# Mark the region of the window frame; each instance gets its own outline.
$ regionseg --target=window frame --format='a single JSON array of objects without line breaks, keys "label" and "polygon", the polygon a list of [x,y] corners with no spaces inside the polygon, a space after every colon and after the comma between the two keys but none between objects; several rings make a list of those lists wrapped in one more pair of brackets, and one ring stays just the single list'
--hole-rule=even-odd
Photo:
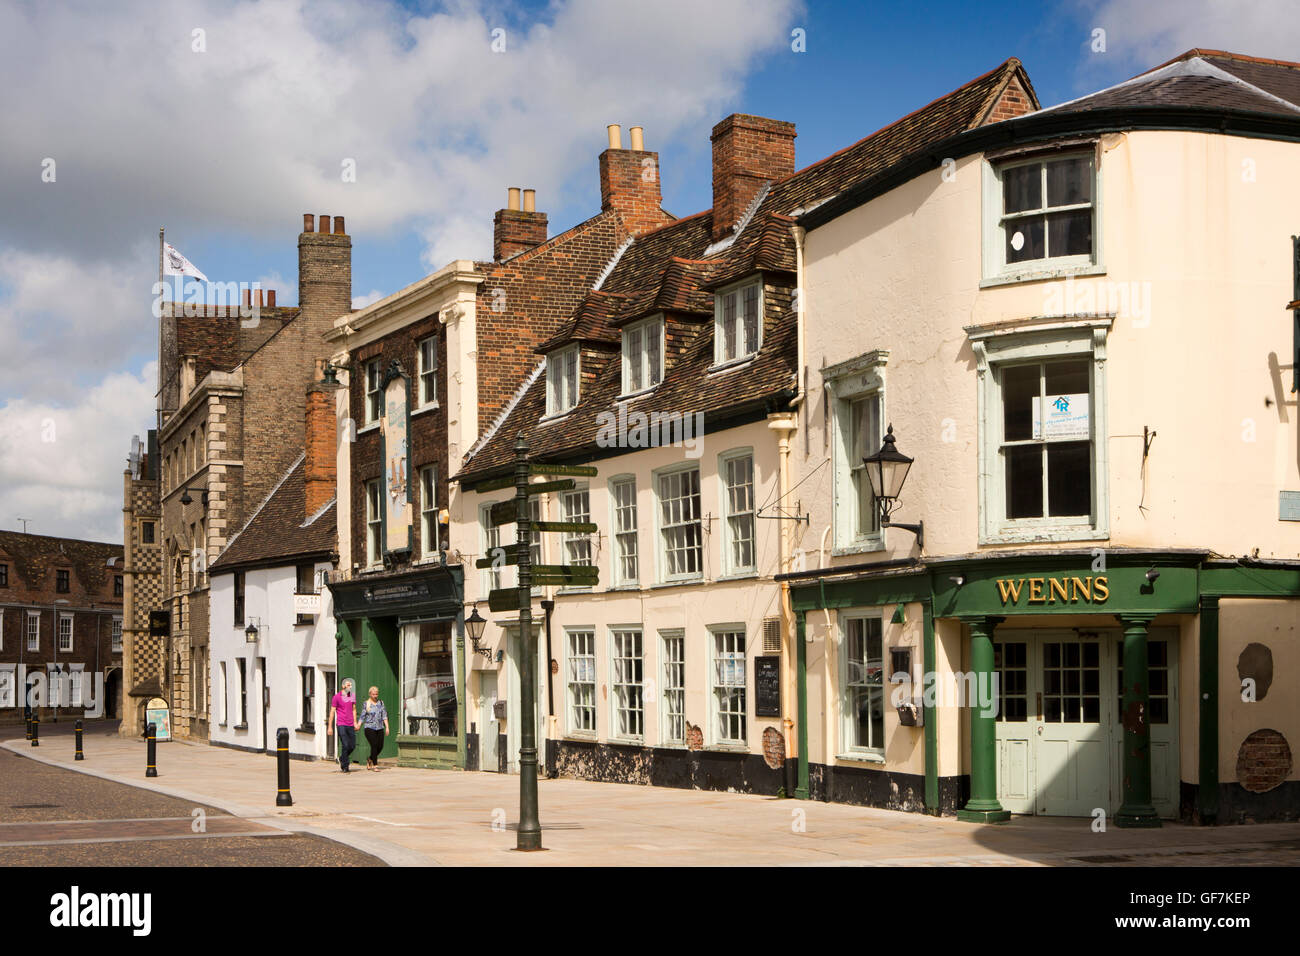
[{"label": "window frame", "polygon": [[[591,522],[591,489],[587,483],[577,482],[572,490],[559,492],[560,520],[565,522],[574,521]],[[564,531],[561,535],[561,553],[566,564],[572,566],[595,566],[596,544],[595,536],[588,533],[572,534]],[[570,502],[580,496],[586,496],[586,511],[571,510]],[[561,591],[591,591],[592,587],[580,587],[570,584],[562,587]],[[585,549],[586,558],[575,557],[573,552]]]},{"label": "window frame", "polygon": [[124,597],[124,576],[121,574],[114,574],[113,597]]},{"label": "window frame", "polygon": [[[659,721],[660,745],[670,747],[685,747],[687,743],[686,697],[687,645],[684,627],[659,630],[659,657],[660,687],[658,713]],[[669,667],[680,669],[681,686],[677,687],[669,676]],[[679,642],[680,654],[669,655],[669,642]],[[670,700],[680,700],[680,714],[675,714],[671,708]],[[675,734],[672,724],[674,720],[680,720],[680,734]]]},{"label": "window frame", "polygon": [[71,570],[63,567],[56,569],[56,593],[60,593],[64,594],[71,593]]},{"label": "window frame", "polygon": [[221,699],[219,727],[227,727],[229,716],[228,684],[227,662],[223,660],[218,662],[219,666],[218,670],[220,683],[220,701]]},{"label": "window frame", "polygon": [[122,615],[114,615],[111,620],[110,631],[110,643],[111,653],[121,653],[123,650],[123,619]]},{"label": "window frame", "polygon": [[[702,470],[697,462],[683,464],[676,464],[652,471],[652,489],[654,502],[656,579],[659,584],[671,584],[704,581],[707,555],[703,499],[703,489]],[[676,475],[692,472],[696,474],[697,514],[696,522],[699,527],[699,567],[697,571],[673,574],[669,572],[668,551],[665,538],[666,530],[663,513],[662,480]],[[691,522],[681,522],[673,527],[685,527]]]},{"label": "window frame", "polygon": [[[638,395],[651,391],[663,382],[664,374],[664,358],[666,343],[666,322],[662,312],[626,325],[621,331],[621,381],[620,398]],[[658,378],[650,382],[650,350],[647,346],[652,339],[644,333],[653,326],[658,328]],[[634,356],[629,352],[629,341],[632,333],[639,333],[639,346],[638,355]],[[634,362],[641,377],[640,384],[632,389],[630,379]]]},{"label": "window frame", "polygon": [[9,566],[7,562],[0,562],[0,587],[8,587],[9,585],[8,576]]},{"label": "window frame", "polygon": [[[157,532],[157,523],[155,519],[140,519],[140,546],[159,547]],[[145,530],[146,526],[148,527],[150,540],[145,540]]]},{"label": "window frame", "polygon": [[383,498],[380,478],[364,481],[363,488],[365,494],[366,550],[366,568],[381,567],[383,559]]},{"label": "window frame", "polygon": [[[1102,540],[1109,537],[1109,435],[1107,409],[1106,341],[1112,318],[1031,323],[995,332],[982,329],[967,329],[975,355],[978,384],[977,425],[979,432],[979,544]],[[1082,518],[1076,516],[1006,519],[1006,475],[1001,449],[1004,424],[1000,370],[1036,361],[1048,362],[1089,357],[1091,456],[1093,494],[1092,513]]]},{"label": "window frame", "polygon": [[363,362],[363,427],[378,424],[383,415],[382,358],[376,357]]},{"label": "window frame", "polygon": [[235,729],[247,729],[247,682],[248,658],[237,657],[236,661],[239,680],[239,722]]},{"label": "window frame", "polygon": [[[722,577],[745,577],[757,574],[758,564],[757,507],[757,473],[753,446],[728,450],[718,456],[718,485],[720,521],[722,534],[721,551]],[[729,471],[731,464],[749,459],[750,508],[747,512],[731,513],[732,499]],[[735,562],[733,553],[736,540],[734,536],[733,520],[748,514],[750,527],[750,538],[749,545],[751,561],[747,566]]]},{"label": "window frame", "polygon": [[[596,628],[591,626],[564,627],[565,641],[565,724],[567,736],[591,739],[596,739],[598,735],[598,710],[596,691],[596,679],[598,659],[596,644]],[[576,680],[576,676],[586,676],[577,674],[576,661],[590,659],[590,681]],[[582,704],[575,701],[574,686],[590,687],[590,702],[584,698]],[[590,653],[575,653],[575,638],[580,639],[585,635],[589,640]],[[578,726],[581,721],[576,720],[579,708],[590,713],[590,728]]]},{"label": "window frame", "polygon": [[[437,394],[437,366],[438,362],[437,335],[431,335],[417,341],[416,346],[417,368],[417,411],[438,407]],[[425,367],[425,345],[430,347],[432,367]]]},{"label": "window frame", "polygon": [[315,733],[315,666],[308,665],[299,667],[300,675],[300,724],[297,731],[305,733]]},{"label": "window frame", "polygon": [[243,628],[246,623],[246,576],[244,571],[238,570],[233,574],[232,595],[232,626],[236,628]]},{"label": "window frame", "polygon": [[[719,368],[743,362],[755,356],[762,348],[764,337],[765,292],[762,274],[742,279],[715,291],[714,298],[714,353],[713,368]],[[756,289],[756,340],[753,344],[753,348],[747,351],[741,349],[740,336],[736,336],[736,355],[726,357],[724,347],[725,338],[726,306],[728,297],[735,296],[736,313],[733,319],[738,334],[744,327],[744,293],[751,287]]]},{"label": "window frame", "polygon": [[[885,641],[883,612],[878,609],[846,611],[838,615],[837,640],[838,674],[837,701],[839,713],[839,734],[837,758],[884,762],[888,736],[887,707],[890,689],[885,680],[887,650]],[[882,715],[880,746],[866,746],[850,742],[855,732],[849,700],[849,630],[853,623],[872,621],[877,623],[880,649],[880,695]],[[870,634],[864,631],[864,668],[869,661]],[[870,688],[869,681],[860,685]]]},{"label": "window frame", "polygon": [[[39,653],[41,613],[40,611],[28,611],[25,618],[24,638],[26,653]],[[33,620],[36,624],[33,629]]]},{"label": "window frame", "polygon": [[[644,628],[639,624],[611,625],[607,628],[608,638],[608,669],[610,713],[610,723],[609,740],[630,743],[643,743],[646,739],[645,654]],[[640,679],[618,682],[618,661],[627,661],[638,671]],[[633,638],[637,652],[635,656],[620,655],[619,638]],[[634,724],[639,715],[639,732],[623,732],[621,718],[624,711]],[[619,700],[620,688],[626,688],[627,697],[625,702]]]},{"label": "window frame", "polygon": [[437,477],[436,464],[430,464],[419,468],[420,510],[420,534],[421,554],[426,557],[435,554],[440,550],[438,538],[438,524]]},{"label": "window frame", "polygon": [[[982,160],[982,287],[1070,275],[1105,273],[1102,242],[1103,177],[1098,144],[1081,149],[1067,149],[1060,152],[1040,152],[1030,155]],[[1092,250],[1090,254],[1043,258],[1008,264],[1003,236],[1004,206],[1003,176],[1008,169],[1041,164],[1046,176],[1046,165],[1051,162],[1084,157],[1089,158],[1092,175],[1092,199],[1090,204],[1075,204],[1010,214],[1012,218],[1026,218],[1034,215],[1045,216],[1048,209],[1071,210],[1090,205],[1092,210]],[[1046,203],[1046,187],[1044,181],[1042,199]]]},{"label": "window frame", "polygon": [[[75,625],[74,614],[66,612],[59,612],[56,621],[56,644],[58,653],[73,653],[75,646]],[[64,621],[67,621],[67,645],[64,645]]]},{"label": "window frame", "polygon": [[[567,414],[579,405],[581,389],[581,354],[579,344],[575,344],[556,349],[546,355],[545,377],[546,381],[546,418],[556,418]],[[572,394],[562,395],[561,392],[567,390],[568,360],[571,355],[573,359]],[[567,400],[567,404],[561,405],[561,399]]]},{"label": "window frame", "polygon": [[[886,368],[889,350],[874,350],[822,369],[823,382],[830,397],[831,420],[828,424],[832,448],[833,488],[832,504],[833,526],[832,555],[842,555],[880,551],[885,549],[885,535],[874,506],[868,530],[862,531],[860,522],[861,494],[859,482],[869,480],[863,466],[854,462],[853,407],[859,401],[877,400],[876,433],[883,436],[886,417]],[[869,449],[869,455],[879,449]]]},{"label": "window frame", "polygon": [[[611,477],[608,482],[608,494],[610,507],[611,551],[611,580],[615,587],[638,587],[640,579],[639,516],[639,503],[637,495],[637,480],[635,475],[624,474]],[[631,504],[620,504],[618,488],[631,488]],[[622,529],[620,513],[625,513],[630,509],[631,515],[631,529]],[[635,573],[631,576],[624,574],[624,560],[631,560]],[[630,536],[631,550],[630,556],[624,553],[623,545]]]},{"label": "window frame", "polygon": [[[749,750],[748,733],[750,728],[749,711],[751,703],[748,681],[749,644],[744,622],[708,626],[709,714],[709,741],[714,748]],[[742,734],[738,739],[722,735],[719,691],[736,684],[719,684],[719,662],[726,660],[737,660],[735,656],[719,657],[718,640],[728,635],[739,635],[742,647],[739,653],[743,676],[742,688],[743,708],[740,714]],[[735,650],[722,652],[734,656]],[[736,711],[726,711],[732,715]]]},{"label": "window frame", "polygon": [[[500,525],[493,526],[490,519],[491,503],[480,505],[479,512],[483,546],[483,558],[490,558],[493,551],[504,546],[501,540]],[[501,576],[505,566],[498,568],[489,567],[481,569],[480,583],[483,594],[482,600],[486,600],[488,593],[492,590],[500,589],[503,585]]]}]

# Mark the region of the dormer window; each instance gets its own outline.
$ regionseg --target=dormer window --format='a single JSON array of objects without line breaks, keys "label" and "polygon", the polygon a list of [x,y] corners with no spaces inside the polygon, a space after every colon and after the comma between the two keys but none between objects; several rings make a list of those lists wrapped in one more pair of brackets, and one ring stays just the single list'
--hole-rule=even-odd
[{"label": "dormer window", "polygon": [[546,360],[547,386],[547,415],[561,414],[575,407],[578,401],[578,380],[579,352],[577,344],[549,353]]},{"label": "dormer window", "polygon": [[755,354],[761,346],[762,316],[761,281],[756,280],[718,293],[715,297],[715,364],[719,365],[739,360]]},{"label": "dormer window", "polygon": [[622,337],[623,372],[622,383],[622,394],[632,394],[654,387],[663,379],[664,323],[662,315],[650,319],[630,325],[623,330]]}]

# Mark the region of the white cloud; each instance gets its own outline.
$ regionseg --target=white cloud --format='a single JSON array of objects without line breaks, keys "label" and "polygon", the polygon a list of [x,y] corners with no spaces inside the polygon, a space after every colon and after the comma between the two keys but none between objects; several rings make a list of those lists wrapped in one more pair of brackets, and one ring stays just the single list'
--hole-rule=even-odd
[{"label": "white cloud", "polygon": [[379,290],[373,289],[365,295],[357,295],[352,297],[351,303],[353,310],[360,310],[384,297],[386,295]]},{"label": "white cloud", "polygon": [[143,437],[155,419],[156,362],[148,362],[140,374],[114,373],[67,405],[23,398],[12,399],[0,406],[0,527],[18,529],[17,516],[34,519],[30,532],[96,540],[121,541],[122,476],[132,433]]},{"label": "white cloud", "polygon": [[1294,0],[1252,0],[1248,4],[1233,0],[1179,0],[1175,2],[1134,3],[1130,0],[1106,0],[1079,4],[1087,31],[1084,49],[1089,50],[1092,29],[1105,29],[1106,53],[1084,53],[1084,75],[1097,74],[1121,65],[1125,77],[1147,70],[1193,48],[1218,49],[1255,56],[1295,61],[1300,47],[1300,22]]}]

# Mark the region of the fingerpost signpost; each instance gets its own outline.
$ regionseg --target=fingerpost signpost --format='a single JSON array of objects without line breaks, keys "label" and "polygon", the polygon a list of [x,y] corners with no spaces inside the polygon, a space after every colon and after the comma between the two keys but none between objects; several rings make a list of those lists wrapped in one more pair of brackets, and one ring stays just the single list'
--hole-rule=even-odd
[{"label": "fingerpost signpost", "polygon": [[[514,500],[493,506],[489,520],[495,525],[513,522],[517,525],[516,545],[512,548],[501,548],[478,564],[483,565],[516,564],[518,568],[518,587],[495,589],[489,593],[489,609],[500,612],[518,609],[521,652],[520,807],[516,849],[523,851],[542,850],[537,794],[536,643],[531,624],[531,589],[533,585],[583,587],[594,586],[598,580],[597,568],[590,566],[532,565],[530,547],[530,532],[596,533],[598,525],[587,522],[531,521],[528,501],[529,495],[575,488],[574,477],[596,477],[597,469],[591,466],[529,464],[528,459],[529,446],[521,432],[515,444]],[[529,484],[529,475],[568,476],[557,480]],[[506,478],[479,487],[480,491],[508,487]]]}]

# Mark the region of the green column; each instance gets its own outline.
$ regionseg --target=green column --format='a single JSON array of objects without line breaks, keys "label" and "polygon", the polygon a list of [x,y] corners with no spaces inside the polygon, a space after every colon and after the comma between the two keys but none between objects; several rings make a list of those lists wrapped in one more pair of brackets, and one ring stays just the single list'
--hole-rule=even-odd
[{"label": "green column", "polygon": [[796,670],[798,741],[798,777],[794,797],[798,799],[809,799],[808,733],[807,725],[808,707],[806,648],[806,612],[800,610],[796,615]]},{"label": "green column", "polygon": [[[968,703],[971,727],[970,755],[971,767],[971,798],[963,809],[958,812],[958,819],[970,822],[1001,822],[1009,820],[1010,813],[1003,809],[997,798],[995,716],[989,701],[979,699]],[[993,687],[994,657],[992,634],[998,618],[979,617],[967,619],[971,634],[971,668],[975,679],[976,697],[980,698]]]},{"label": "green column", "polygon": [[1152,615],[1116,615],[1124,628],[1122,720],[1123,728],[1122,803],[1115,817],[1116,826],[1130,828],[1151,828],[1162,826],[1151,799],[1150,740],[1148,665],[1148,628]]},{"label": "green column", "polygon": [[938,785],[936,709],[934,705],[935,693],[931,689],[936,678],[936,650],[932,600],[927,599],[922,602],[923,616],[923,670],[922,681],[924,733],[925,804],[927,812],[936,815],[940,813]]},{"label": "green column", "polygon": [[1219,729],[1217,691],[1219,675],[1219,597],[1202,595],[1200,601],[1199,688],[1199,785],[1197,795],[1197,818],[1202,825],[1214,825],[1217,821],[1219,781],[1218,770]]}]

